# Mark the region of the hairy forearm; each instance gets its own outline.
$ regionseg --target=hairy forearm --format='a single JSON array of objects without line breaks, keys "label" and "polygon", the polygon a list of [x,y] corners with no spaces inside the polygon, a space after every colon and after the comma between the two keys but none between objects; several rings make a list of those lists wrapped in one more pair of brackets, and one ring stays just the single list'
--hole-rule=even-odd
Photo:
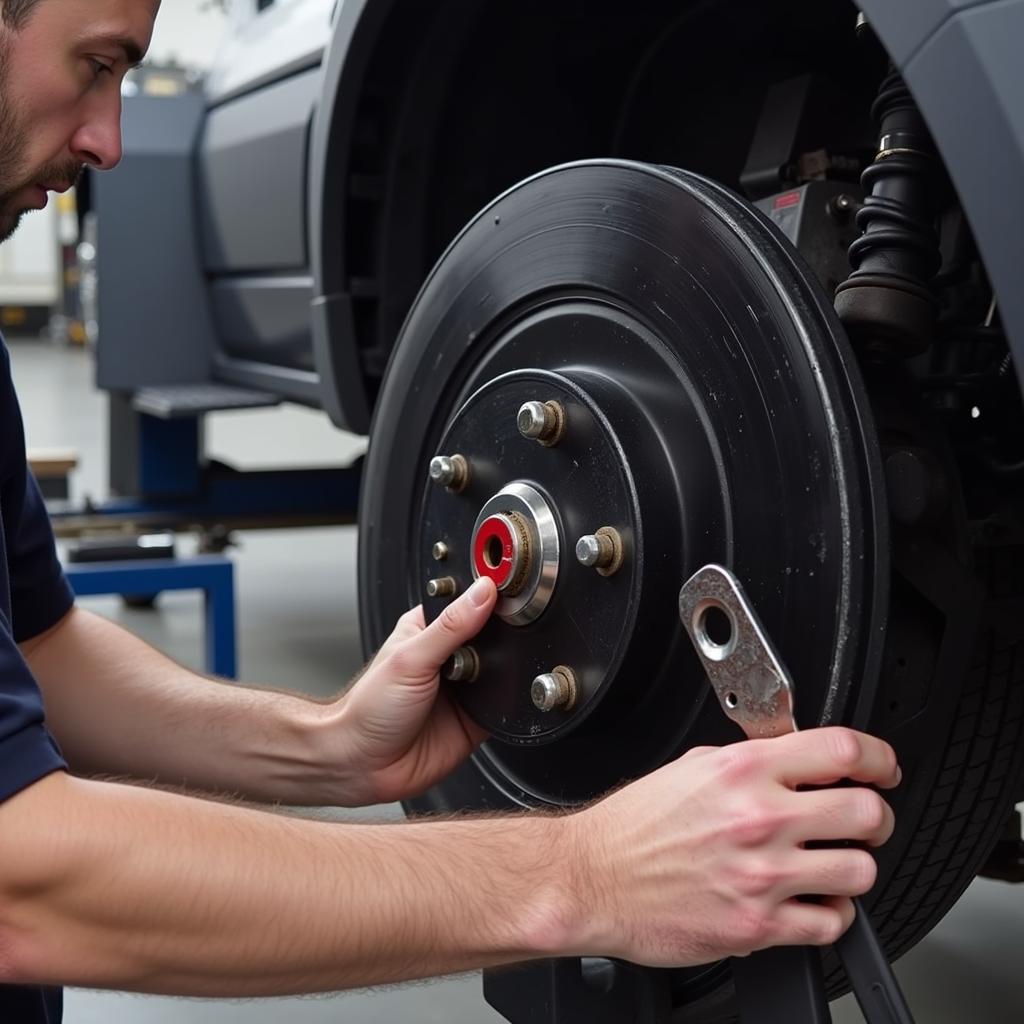
[{"label": "hairy forearm", "polygon": [[27,660],[44,693],[48,724],[76,773],[127,776],[217,793],[233,793],[258,802],[300,804],[343,802],[343,787],[325,778],[317,740],[330,725],[331,709],[296,695],[244,687],[203,678],[178,665],[119,626],[81,609],[75,609],[49,634],[25,646]]},{"label": "hairy forearm", "polygon": [[0,806],[0,858],[5,866],[0,904],[0,981],[39,984],[59,983],[181,995],[249,996],[324,991],[431,976],[562,952],[572,931],[574,912],[560,865],[567,863],[565,819],[534,817],[396,825],[344,825],[312,822],[132,787],[74,779],[58,773]]}]

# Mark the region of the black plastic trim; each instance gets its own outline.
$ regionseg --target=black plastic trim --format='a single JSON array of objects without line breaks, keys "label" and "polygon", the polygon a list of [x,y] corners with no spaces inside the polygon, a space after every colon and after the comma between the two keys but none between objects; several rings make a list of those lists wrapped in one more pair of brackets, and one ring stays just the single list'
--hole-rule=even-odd
[{"label": "black plastic trim", "polygon": [[347,181],[353,128],[363,80],[373,56],[374,44],[397,0],[348,0],[342,5],[324,65],[323,91],[311,132],[308,212],[310,264],[314,279],[313,319],[312,324],[314,358],[321,380],[319,400],[336,426],[358,433],[369,433],[370,407],[358,355],[358,348],[352,322],[351,297],[339,290],[345,278],[344,240],[338,227],[344,223],[343,210],[346,191],[337,184]]},{"label": "black plastic trim", "polygon": [[314,373],[219,356],[214,359],[214,380],[270,391],[283,399],[314,407],[320,405],[320,382],[318,376]]}]

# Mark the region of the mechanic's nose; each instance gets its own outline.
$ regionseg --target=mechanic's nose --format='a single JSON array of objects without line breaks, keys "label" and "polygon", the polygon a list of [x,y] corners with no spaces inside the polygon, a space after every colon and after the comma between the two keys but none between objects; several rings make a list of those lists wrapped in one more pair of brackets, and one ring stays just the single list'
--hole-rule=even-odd
[{"label": "mechanic's nose", "polygon": [[71,147],[72,155],[84,164],[98,170],[110,170],[118,164],[122,157],[121,110],[120,95],[115,103],[105,104],[103,109],[98,111],[83,123],[72,138]]}]

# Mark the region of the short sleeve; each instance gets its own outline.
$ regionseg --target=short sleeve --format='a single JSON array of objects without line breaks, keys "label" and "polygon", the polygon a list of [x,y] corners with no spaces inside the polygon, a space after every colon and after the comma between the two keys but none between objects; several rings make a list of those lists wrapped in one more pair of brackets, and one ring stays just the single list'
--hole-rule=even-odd
[{"label": "short sleeve", "polygon": [[11,534],[7,539],[7,556],[11,598],[11,614],[14,640],[20,644],[54,626],[73,606],[74,596],[57,557],[54,538],[48,515],[36,481],[26,466],[19,486],[12,488],[15,507],[20,509],[13,524],[9,524],[10,506],[5,503],[4,524]]},{"label": "short sleeve", "polygon": [[45,727],[42,694],[17,644],[46,630],[59,621],[73,604],[72,593],[59,564],[49,520],[37,486],[27,466],[22,421],[11,381],[6,350],[0,341],[0,538],[0,800],[6,799],[50,773],[67,767],[54,740]]},{"label": "short sleeve", "polygon": [[3,548],[0,552],[0,570],[6,565],[6,581],[0,580],[0,588],[9,589],[10,605],[7,609],[11,634],[18,644],[47,630],[61,619],[73,605],[73,593],[58,560],[52,528],[37,484],[27,464],[22,418],[10,373],[9,355],[0,341],[0,518],[3,524]]},{"label": "short sleeve", "polygon": [[45,727],[42,697],[35,681],[12,637],[0,623],[0,801],[5,800],[52,772],[64,769],[66,765],[54,740]]}]

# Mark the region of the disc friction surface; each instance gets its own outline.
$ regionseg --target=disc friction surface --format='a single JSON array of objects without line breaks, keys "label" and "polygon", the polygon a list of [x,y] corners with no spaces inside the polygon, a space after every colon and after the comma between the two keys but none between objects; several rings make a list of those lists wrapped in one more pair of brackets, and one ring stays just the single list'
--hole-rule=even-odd
[{"label": "disc friction surface", "polygon": [[[740,576],[796,679],[800,723],[847,720],[877,671],[864,640],[881,620],[879,526],[873,511],[874,440],[863,421],[861,394],[838,326],[806,270],[767,225],[728,193],[692,175],[639,165],[600,162],[553,170],[515,188],[472,222],[439,263],[410,315],[392,361],[375,420],[362,515],[362,608],[370,647],[381,642],[399,613],[422,599],[429,618],[439,613],[445,599],[424,599],[427,579],[450,571],[466,587],[471,526],[482,504],[503,485],[519,479],[539,485],[548,497],[562,531],[559,579],[550,605],[536,623],[519,628],[494,620],[479,639],[482,667],[466,707],[506,741],[491,743],[469,772],[488,781],[474,791],[486,801],[575,802],[649,769],[688,746],[737,737],[713,701],[674,613],[681,580],[706,561],[724,561]],[[487,697],[511,707],[536,674],[575,657],[588,665],[587,719],[560,733],[562,741],[523,747],[486,712]],[[610,580],[578,565],[572,554],[577,536],[604,525],[622,528],[629,541],[625,566]],[[570,427],[551,449],[518,436],[514,412],[520,399],[547,400],[557,394],[569,407]],[[474,467],[469,488],[456,496],[428,483],[429,458],[458,450]],[[453,551],[451,563],[438,567],[429,553],[439,538]]]}]

